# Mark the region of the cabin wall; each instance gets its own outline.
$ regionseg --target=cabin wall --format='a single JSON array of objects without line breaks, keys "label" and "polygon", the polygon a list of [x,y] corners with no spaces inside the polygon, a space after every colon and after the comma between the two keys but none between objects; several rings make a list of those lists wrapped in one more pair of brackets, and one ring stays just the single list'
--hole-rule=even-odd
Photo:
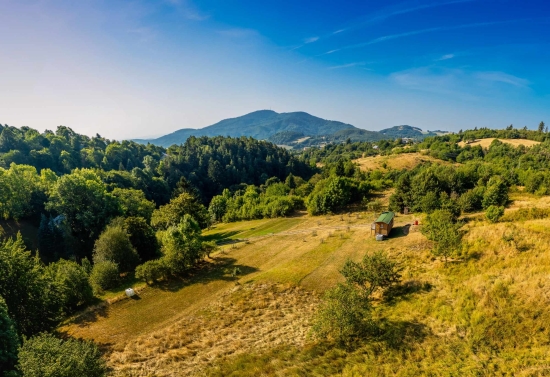
[{"label": "cabin wall", "polygon": [[381,234],[388,237],[394,225],[393,218],[389,224],[381,223],[375,223],[375,234]]}]

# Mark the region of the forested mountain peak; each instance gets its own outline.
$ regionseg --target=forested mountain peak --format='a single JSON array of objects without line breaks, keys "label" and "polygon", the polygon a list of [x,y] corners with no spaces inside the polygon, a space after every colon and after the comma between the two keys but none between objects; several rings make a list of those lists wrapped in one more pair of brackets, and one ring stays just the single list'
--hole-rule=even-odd
[{"label": "forested mountain peak", "polygon": [[138,142],[147,143],[146,142],[167,147],[174,144],[182,144],[189,136],[231,136],[235,137],[244,136],[249,136],[258,139],[267,139],[271,136],[281,132],[300,132],[306,135],[314,136],[331,134],[344,129],[356,129],[352,125],[337,121],[327,120],[314,116],[305,112],[298,112],[280,113],[270,110],[258,110],[242,116],[223,120],[205,128],[197,129],[186,128],[178,130],[172,133],[156,139],[146,140],[135,140]]}]

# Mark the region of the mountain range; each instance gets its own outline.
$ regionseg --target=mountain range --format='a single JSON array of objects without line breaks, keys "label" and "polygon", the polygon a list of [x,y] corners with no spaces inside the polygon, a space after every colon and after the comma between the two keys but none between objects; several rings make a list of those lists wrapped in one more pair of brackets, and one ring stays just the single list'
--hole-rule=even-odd
[{"label": "mountain range", "polygon": [[296,148],[325,144],[329,142],[341,142],[349,139],[353,141],[375,141],[384,139],[407,138],[423,139],[428,136],[433,136],[443,132],[425,132],[418,128],[405,125],[397,126],[379,131],[372,131],[361,129],[347,123],[319,118],[304,112],[279,113],[269,110],[260,110],[235,118],[225,119],[213,125],[199,129],[185,128],[155,139],[135,139],[134,141],[141,143],[150,143],[166,147],[171,145],[184,143],[191,136],[230,136],[234,137],[247,136],[262,140],[267,140],[279,145],[284,145]]}]

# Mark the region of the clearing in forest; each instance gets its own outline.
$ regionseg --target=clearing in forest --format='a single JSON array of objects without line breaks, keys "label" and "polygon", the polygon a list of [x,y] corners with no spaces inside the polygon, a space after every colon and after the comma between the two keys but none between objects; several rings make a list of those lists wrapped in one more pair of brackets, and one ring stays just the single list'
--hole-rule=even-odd
[{"label": "clearing in forest", "polygon": [[405,169],[411,169],[420,164],[427,162],[434,162],[442,164],[449,163],[430,156],[419,153],[400,153],[402,154],[383,156],[381,155],[356,159],[354,162],[358,164],[362,170],[381,170],[394,169],[398,170]]},{"label": "clearing in forest", "polygon": [[[182,375],[239,376],[335,375],[342,376],[414,375],[437,375],[444,370],[451,374],[464,375],[466,371],[501,371],[503,375],[545,375],[548,371],[550,348],[548,341],[550,270],[550,218],[513,218],[518,208],[548,208],[549,199],[515,192],[510,196],[516,203],[506,213],[506,222],[491,224],[480,213],[470,216],[463,227],[466,233],[460,255],[450,260],[447,266],[429,252],[432,245],[412,223],[423,216],[397,216],[392,236],[386,241],[376,242],[369,228],[375,214],[357,213],[317,217],[305,216],[221,224],[205,232],[205,236],[222,244],[222,249],[185,279],[146,288],[140,292],[137,299],[124,299],[82,315],[59,329],[71,335],[97,341],[105,348],[107,361],[116,376],[178,376]],[[401,284],[397,288],[395,301],[384,302],[382,296],[376,299],[375,306],[397,340],[394,346],[381,342],[366,342],[353,352],[316,345],[308,336],[312,317],[320,301],[320,294],[342,279],[339,271],[346,259],[360,260],[366,252],[385,251],[403,267]],[[490,353],[477,353],[479,348],[494,350]]]},{"label": "clearing in forest", "polygon": [[[526,147],[531,147],[535,145],[540,144],[540,142],[526,139],[497,139],[500,141],[511,145],[515,147],[522,145]],[[461,147],[463,147],[467,145],[474,146],[480,145],[484,149],[488,148],[495,139],[496,138],[486,138],[482,139],[478,139],[473,142],[467,143],[462,141],[457,144]]]}]

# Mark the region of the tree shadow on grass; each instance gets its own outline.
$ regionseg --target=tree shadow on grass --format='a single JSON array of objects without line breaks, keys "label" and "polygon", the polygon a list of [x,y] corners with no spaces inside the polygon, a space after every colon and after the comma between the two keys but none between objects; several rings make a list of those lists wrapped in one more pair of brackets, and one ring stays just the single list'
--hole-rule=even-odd
[{"label": "tree shadow on grass", "polygon": [[204,236],[203,235],[203,240],[206,241],[214,241],[219,244],[220,243],[228,242],[229,241],[233,241],[229,238],[243,232],[241,231],[229,231],[225,232],[219,232]]},{"label": "tree shadow on grass", "polygon": [[176,292],[189,285],[196,284],[207,284],[213,281],[221,280],[224,281],[237,281],[242,277],[257,271],[257,268],[240,264],[236,264],[236,259],[228,257],[222,257],[218,256],[213,258],[213,262],[202,261],[189,271],[183,276],[156,283],[153,287],[167,291]]},{"label": "tree shadow on grass", "polygon": [[399,300],[409,300],[413,294],[424,292],[429,292],[433,288],[431,284],[427,282],[423,282],[416,280],[410,280],[388,287],[384,293],[383,298],[384,302],[391,305],[396,303]]},{"label": "tree shadow on grass", "polygon": [[396,349],[406,349],[414,345],[423,341],[430,333],[429,328],[425,325],[419,322],[403,321],[394,321],[383,319],[378,324],[380,334],[379,336],[379,340],[385,343],[389,348]]},{"label": "tree shadow on grass", "polygon": [[81,312],[76,315],[69,322],[70,324],[74,324],[80,327],[88,327],[92,323],[96,322],[101,318],[107,317],[109,310],[109,304],[104,301],[96,305],[88,307]]},{"label": "tree shadow on grass", "polygon": [[[207,284],[210,282],[219,280],[228,281],[237,281],[242,277],[257,271],[257,268],[240,264],[236,264],[235,258],[223,257],[215,257],[213,262],[201,261],[183,276],[170,279],[153,284],[152,287],[166,291],[176,292],[187,286],[195,284]],[[102,318],[108,316],[110,304],[105,301],[98,301],[98,304],[87,308],[69,321],[70,324],[74,324],[80,327],[86,327]],[[142,299],[138,294],[129,298],[121,296],[121,300],[126,300],[128,299],[138,301]]]}]

